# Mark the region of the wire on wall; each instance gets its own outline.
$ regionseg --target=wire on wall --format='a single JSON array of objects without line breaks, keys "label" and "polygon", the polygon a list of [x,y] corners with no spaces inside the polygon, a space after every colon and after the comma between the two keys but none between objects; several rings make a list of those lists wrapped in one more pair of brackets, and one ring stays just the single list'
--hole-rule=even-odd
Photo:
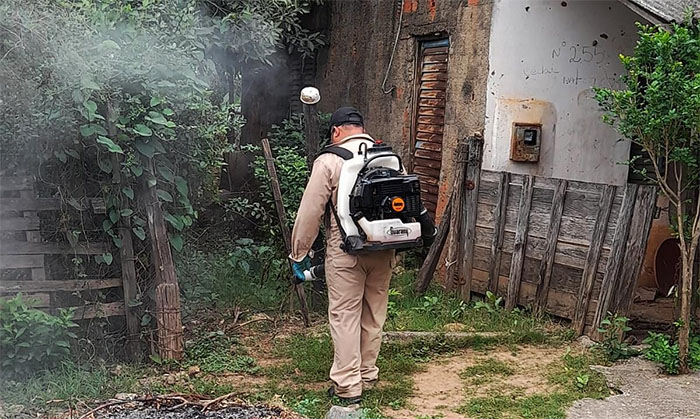
[{"label": "wire on wall", "polygon": [[395,90],[396,86],[393,86],[387,90],[386,85],[391,68],[398,43],[401,31],[402,25],[402,21],[404,10],[402,3],[402,0],[398,0],[400,10],[399,21],[398,27],[391,54],[389,62],[382,84],[381,88],[382,92],[386,95],[391,93]]}]

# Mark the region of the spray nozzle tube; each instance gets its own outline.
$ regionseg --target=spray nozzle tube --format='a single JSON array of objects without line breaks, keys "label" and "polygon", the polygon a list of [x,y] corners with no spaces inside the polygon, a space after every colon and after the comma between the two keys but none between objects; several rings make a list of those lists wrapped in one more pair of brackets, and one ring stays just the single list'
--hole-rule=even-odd
[{"label": "spray nozzle tube", "polygon": [[304,282],[323,280],[325,277],[325,266],[322,262],[321,264],[313,266],[308,270],[304,270],[304,279],[299,281],[299,283]]}]

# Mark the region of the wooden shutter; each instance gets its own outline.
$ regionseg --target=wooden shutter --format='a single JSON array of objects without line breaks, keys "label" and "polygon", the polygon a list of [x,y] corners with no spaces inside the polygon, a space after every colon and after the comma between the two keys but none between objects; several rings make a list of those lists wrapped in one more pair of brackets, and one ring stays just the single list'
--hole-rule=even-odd
[{"label": "wooden shutter", "polygon": [[413,171],[420,177],[422,198],[426,208],[434,217],[437,205],[440,173],[442,161],[442,150],[445,110],[449,44],[447,38],[441,40],[422,42],[420,46],[417,86],[417,96],[414,121],[414,140]]}]

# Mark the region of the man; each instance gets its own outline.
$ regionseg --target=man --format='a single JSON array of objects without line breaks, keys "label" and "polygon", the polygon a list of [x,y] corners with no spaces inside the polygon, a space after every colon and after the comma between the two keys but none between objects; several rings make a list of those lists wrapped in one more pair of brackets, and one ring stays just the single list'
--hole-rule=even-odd
[{"label": "man", "polygon": [[[328,392],[349,403],[360,402],[363,388],[371,387],[376,381],[379,373],[376,363],[380,348],[382,328],[386,319],[389,285],[394,259],[394,250],[383,250],[352,254],[345,253],[340,247],[342,239],[335,217],[329,215],[326,209],[329,203],[337,208],[337,192],[340,173],[344,160],[340,156],[323,152],[314,162],[311,175],[300,204],[292,234],[292,251],[290,255],[295,273],[298,277],[303,278],[303,272],[309,265],[308,253],[319,231],[320,224],[325,213],[326,237],[326,278],[329,300],[329,323],[334,346],[334,359],[330,374],[333,385]],[[365,131],[363,117],[357,109],[350,107],[341,107],[331,116],[331,143],[355,152],[361,142],[375,142]]]}]

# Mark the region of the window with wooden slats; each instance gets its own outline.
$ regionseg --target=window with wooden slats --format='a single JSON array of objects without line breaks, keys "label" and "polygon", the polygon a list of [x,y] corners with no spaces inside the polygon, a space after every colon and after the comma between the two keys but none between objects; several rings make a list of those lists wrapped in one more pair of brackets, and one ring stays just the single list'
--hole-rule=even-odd
[{"label": "window with wooden slats", "polygon": [[434,217],[437,206],[440,174],[442,162],[442,152],[448,64],[449,42],[447,38],[436,40],[421,42],[418,57],[418,74],[416,90],[417,94],[415,108],[415,114],[413,131],[414,135],[413,170],[419,177],[421,184],[421,193],[425,207]]}]

